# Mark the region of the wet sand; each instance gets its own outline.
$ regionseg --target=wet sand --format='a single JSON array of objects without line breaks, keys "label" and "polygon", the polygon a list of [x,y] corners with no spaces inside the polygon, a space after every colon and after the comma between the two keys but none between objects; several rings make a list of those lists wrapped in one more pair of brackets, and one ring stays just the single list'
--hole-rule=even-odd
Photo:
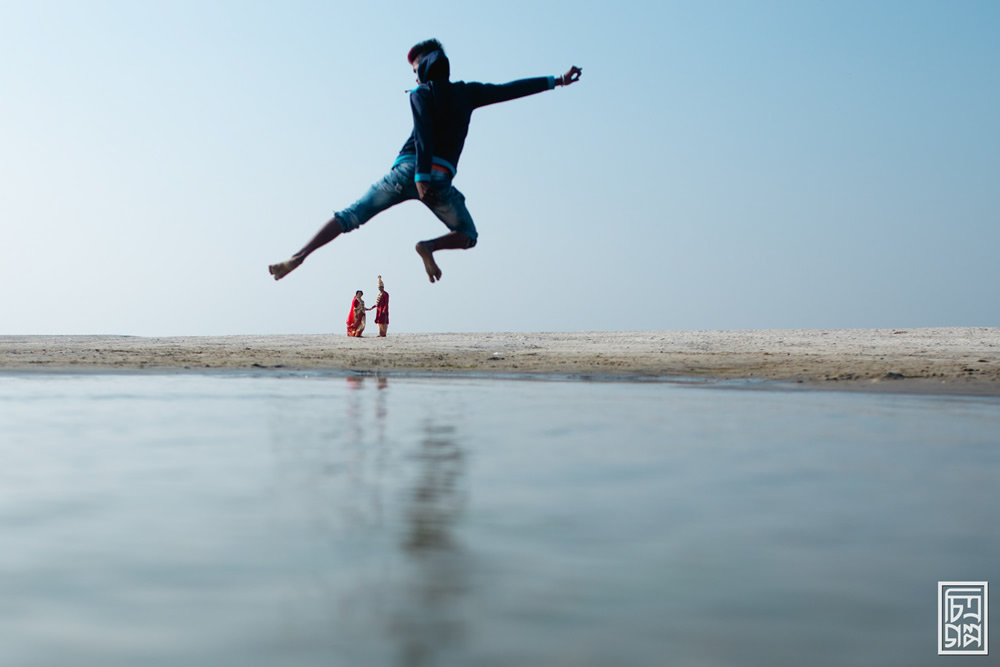
[{"label": "wet sand", "polygon": [[168,337],[99,336],[0,336],[0,371],[60,371],[160,369],[335,370],[380,373],[498,374],[674,378],[702,380],[767,380],[832,388],[959,394],[1000,395],[1000,327],[854,330],[778,330],[533,333],[394,334],[353,339],[341,334]]}]

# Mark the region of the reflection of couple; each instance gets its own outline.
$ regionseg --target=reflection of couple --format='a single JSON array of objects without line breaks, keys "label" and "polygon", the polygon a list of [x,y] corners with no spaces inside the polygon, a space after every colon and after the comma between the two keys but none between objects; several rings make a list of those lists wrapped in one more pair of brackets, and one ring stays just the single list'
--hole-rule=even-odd
[{"label": "reflection of couple", "polygon": [[378,293],[375,304],[369,308],[365,307],[362,290],[357,291],[352,302],[347,322],[347,335],[351,337],[361,337],[366,325],[366,310],[376,310],[375,322],[379,325],[379,336],[384,338],[387,334],[389,294],[385,292],[382,278],[378,275]]}]

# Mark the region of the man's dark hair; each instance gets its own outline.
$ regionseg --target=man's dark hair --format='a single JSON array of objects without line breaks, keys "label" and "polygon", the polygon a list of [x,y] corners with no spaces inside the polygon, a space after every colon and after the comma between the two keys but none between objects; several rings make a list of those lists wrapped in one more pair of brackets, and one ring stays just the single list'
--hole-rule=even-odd
[{"label": "man's dark hair", "polygon": [[428,39],[415,45],[409,50],[407,58],[407,63],[412,63],[423,56],[436,50],[444,51],[442,44],[436,39]]}]

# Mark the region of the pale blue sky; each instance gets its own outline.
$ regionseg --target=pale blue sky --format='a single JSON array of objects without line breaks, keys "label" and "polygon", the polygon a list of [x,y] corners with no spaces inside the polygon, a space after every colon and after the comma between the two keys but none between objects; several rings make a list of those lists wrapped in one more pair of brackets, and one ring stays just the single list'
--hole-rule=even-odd
[{"label": "pale blue sky", "polygon": [[[1000,2],[920,2],[470,2],[0,1],[0,334],[125,334],[154,335],[342,332],[354,289],[374,298],[376,274],[382,274],[393,299],[391,332],[901,327],[1000,324]],[[584,67],[580,84],[475,112],[456,184],[466,195],[481,235],[477,249],[439,254],[443,282],[429,284],[412,244],[446,230],[419,202],[403,204],[314,254],[298,271],[276,284],[265,267],[297,250],[335,210],[350,204],[387,170],[410,131],[408,47],[432,35],[444,41],[455,79],[501,82]]]}]

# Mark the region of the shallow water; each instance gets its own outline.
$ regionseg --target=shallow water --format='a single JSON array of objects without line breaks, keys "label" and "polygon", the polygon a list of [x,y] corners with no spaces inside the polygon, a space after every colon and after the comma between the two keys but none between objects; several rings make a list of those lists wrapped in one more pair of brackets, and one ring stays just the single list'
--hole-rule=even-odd
[{"label": "shallow water", "polygon": [[667,384],[388,377],[162,374],[52,375],[0,375],[0,664],[21,666],[254,665],[916,665],[936,663],[936,581],[1000,579],[1000,400],[706,388]]}]

